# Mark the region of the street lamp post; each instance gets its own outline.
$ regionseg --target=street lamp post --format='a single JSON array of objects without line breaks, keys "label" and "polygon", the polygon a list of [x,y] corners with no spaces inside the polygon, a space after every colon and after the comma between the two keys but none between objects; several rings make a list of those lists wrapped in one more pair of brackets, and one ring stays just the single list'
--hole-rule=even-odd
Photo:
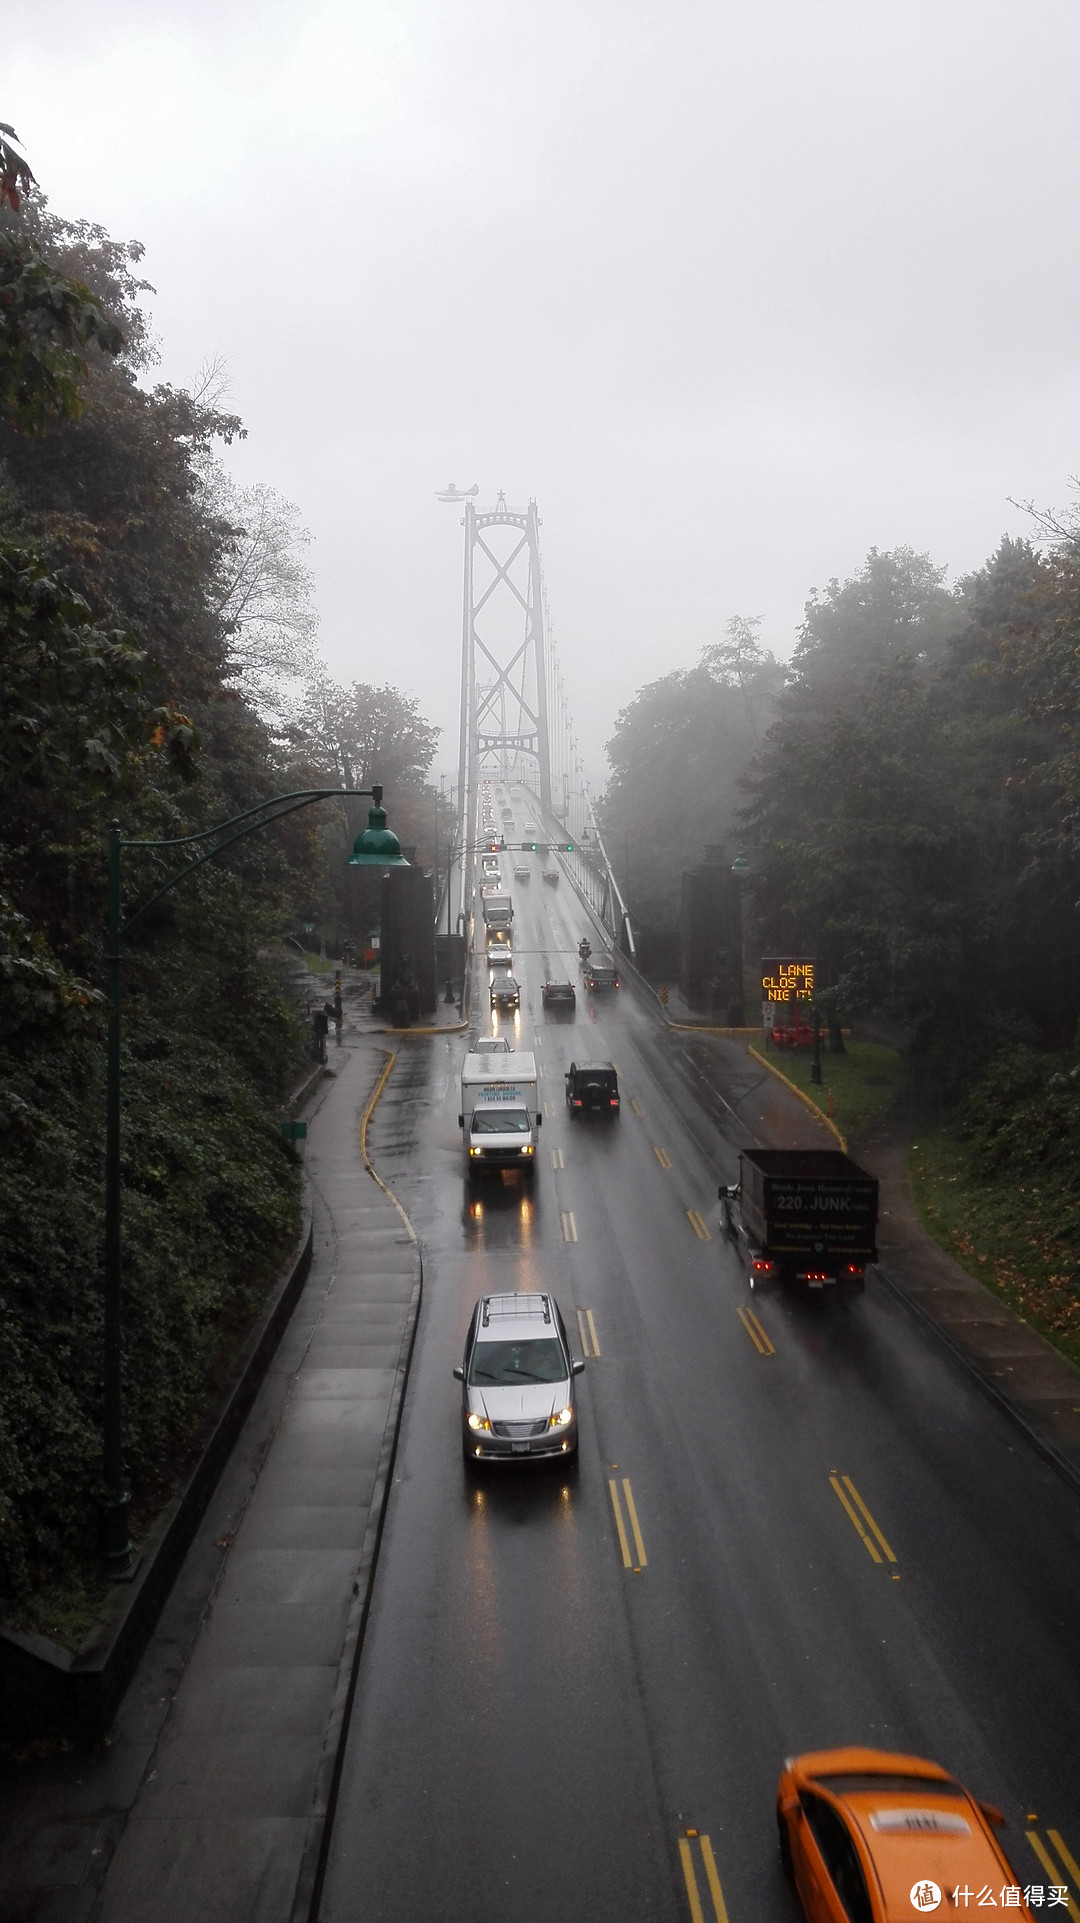
[{"label": "street lamp post", "polygon": [[743,914],[743,885],[751,870],[750,861],[741,853],[731,864],[731,872],[736,881],[736,892],[735,896],[737,923],[736,953],[738,974],[736,1004],[733,1012],[736,1017],[735,1026],[745,1026],[745,968]]},{"label": "street lamp post", "polygon": [[[382,867],[407,866],[396,837],[387,827],[380,784],[368,789],[335,789],[300,791],[272,798],[212,827],[189,835],[160,840],[124,839],[118,820],[109,823],[107,851],[107,919],[106,964],[109,1013],[107,1039],[103,1339],[103,1414],[102,1463],[104,1493],[101,1510],[100,1552],[106,1576],[122,1579],[132,1567],[133,1555],[128,1532],[130,1493],[125,1487],[122,1427],[122,1334],[121,1311],[122,1245],[121,1122],[121,940],[157,901],[230,845],[305,806],[333,797],[369,797],[373,801],[367,829],[356,838],[349,865]],[[186,847],[218,837],[212,846],[195,855],[161,885],[126,920],[122,919],[121,858],[125,848],[153,851]]]}]

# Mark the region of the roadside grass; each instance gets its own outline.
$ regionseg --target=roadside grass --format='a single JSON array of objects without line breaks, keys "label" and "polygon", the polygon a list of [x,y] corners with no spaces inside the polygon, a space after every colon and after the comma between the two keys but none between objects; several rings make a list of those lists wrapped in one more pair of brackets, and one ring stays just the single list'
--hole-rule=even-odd
[{"label": "roadside grass", "polygon": [[[846,1054],[832,1055],[823,1041],[821,1056],[822,1081],[819,1086],[810,1082],[811,1053],[809,1049],[771,1050],[768,1057],[836,1126],[849,1142],[860,1138],[899,1097],[906,1083],[906,1066],[899,1052],[881,1044],[846,1037]],[[762,1044],[755,1044],[763,1055],[765,1051]]]},{"label": "roadside grass", "polygon": [[989,1180],[976,1173],[971,1152],[953,1124],[941,1123],[919,1130],[919,1141],[908,1150],[908,1165],[915,1202],[924,1225],[936,1242],[1073,1362],[1080,1365],[1080,1194],[1053,1179]]}]

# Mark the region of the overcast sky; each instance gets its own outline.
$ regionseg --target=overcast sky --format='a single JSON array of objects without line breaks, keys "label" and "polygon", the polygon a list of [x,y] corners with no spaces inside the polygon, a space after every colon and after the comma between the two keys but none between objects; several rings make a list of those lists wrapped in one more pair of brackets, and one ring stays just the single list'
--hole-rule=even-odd
[{"label": "overcast sky", "polygon": [[646,681],[693,660],[732,613],[764,616],[763,639],[789,654],[809,590],[857,570],[870,546],[913,545],[961,576],[1026,523],[1008,496],[1062,505],[1079,462],[1080,9],[1074,0],[709,0],[171,0],[41,0],[4,14],[0,118],[13,123],[54,210],[144,241],[164,378],[187,384],[206,357],[228,355],[234,406],[250,435],[227,459],[240,481],[265,480],[295,502],[312,534],[324,656],[338,679],[391,680],[446,729],[439,766],[455,755],[462,539],[458,511],[433,498],[448,481],[539,503],[548,598],[577,730],[595,780],[616,714]]}]

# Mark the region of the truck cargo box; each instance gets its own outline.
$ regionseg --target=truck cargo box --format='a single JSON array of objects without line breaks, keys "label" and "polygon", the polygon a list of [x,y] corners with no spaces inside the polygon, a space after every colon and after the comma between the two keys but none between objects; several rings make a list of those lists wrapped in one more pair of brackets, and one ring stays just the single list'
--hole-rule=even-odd
[{"label": "truck cargo box", "polygon": [[749,1239],[773,1259],[787,1265],[827,1266],[835,1262],[870,1263],[877,1261],[876,1236],[879,1182],[840,1150],[762,1150],[741,1151],[739,1210]]}]

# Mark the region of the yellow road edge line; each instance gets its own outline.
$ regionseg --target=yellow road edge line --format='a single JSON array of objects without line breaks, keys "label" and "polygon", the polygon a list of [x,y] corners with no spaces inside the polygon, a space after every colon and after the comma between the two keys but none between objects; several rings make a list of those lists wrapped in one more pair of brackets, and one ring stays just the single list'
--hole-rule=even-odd
[{"label": "yellow road edge line", "polygon": [[643,1117],[645,1112],[642,1106],[636,1097],[630,1097],[630,1106],[633,1112],[639,1117]]},{"label": "yellow road edge line", "polygon": [[654,1151],[661,1168],[670,1170],[672,1167],[672,1163],[665,1150],[658,1146],[654,1145]]},{"label": "yellow road edge line", "polygon": [[729,1918],[716,1866],[710,1839],[707,1835],[703,1834],[698,1838],[717,1923],[729,1923]]},{"label": "yellow road edge line", "polygon": [[369,1122],[384,1089],[397,1058],[396,1051],[386,1050],[387,1060],[362,1117],[360,1129],[360,1143],[361,1157],[366,1170],[394,1205],[412,1241],[417,1243],[417,1236],[409,1217],[401,1202],[374,1167],[367,1148],[367,1134]]},{"label": "yellow road edge line", "polygon": [[[1060,1886],[1061,1868],[1052,1860],[1036,1830],[1028,1830],[1025,1837],[1054,1885]],[[1080,1919],[1080,1912],[1070,1894],[1067,1905],[1068,1912],[1075,1920]]]},{"label": "yellow road edge line", "polygon": [[648,1565],[629,1479],[623,1478],[623,1490],[638,1558],[638,1564],[642,1567]]},{"label": "yellow road edge line", "polygon": [[588,1324],[593,1346],[593,1353],[594,1357],[600,1357],[600,1350],[592,1311],[587,1309],[585,1313]]},{"label": "yellow road edge line", "polygon": [[1048,1827],[1047,1834],[1057,1853],[1077,1888],[1080,1889],[1080,1868],[1072,1856],[1058,1831]]},{"label": "yellow road edge line", "polygon": [[699,1240],[707,1241],[711,1239],[711,1233],[699,1212],[695,1209],[688,1209],[686,1213],[692,1227]]},{"label": "yellow road edge line", "polygon": [[897,1558],[868,1508],[855,1487],[850,1477],[845,1474],[843,1481],[877,1540],[888,1561],[895,1563]]},{"label": "yellow road edge line", "polygon": [[683,1874],[691,1913],[692,1923],[705,1923],[694,1870],[690,1843],[688,1839],[680,1836],[678,1843]]},{"label": "yellow road edge line", "polygon": [[628,1570],[632,1565],[618,1494],[617,1485],[615,1479],[609,1479],[609,1490],[614,1512],[623,1565]]},{"label": "yellow road edge line", "polygon": [[797,1096],[816,1118],[836,1139],[843,1153],[847,1154],[847,1141],[831,1117],[821,1110],[808,1094],[789,1078],[755,1047],[751,1045],[746,1052],[757,1061]]},{"label": "yellow road edge line", "polygon": [[882,1564],[882,1557],[876,1544],[869,1536],[864,1528],[860,1518],[850,1502],[845,1491],[836,1476],[830,1475],[830,1483],[864,1545],[877,1564]]}]

